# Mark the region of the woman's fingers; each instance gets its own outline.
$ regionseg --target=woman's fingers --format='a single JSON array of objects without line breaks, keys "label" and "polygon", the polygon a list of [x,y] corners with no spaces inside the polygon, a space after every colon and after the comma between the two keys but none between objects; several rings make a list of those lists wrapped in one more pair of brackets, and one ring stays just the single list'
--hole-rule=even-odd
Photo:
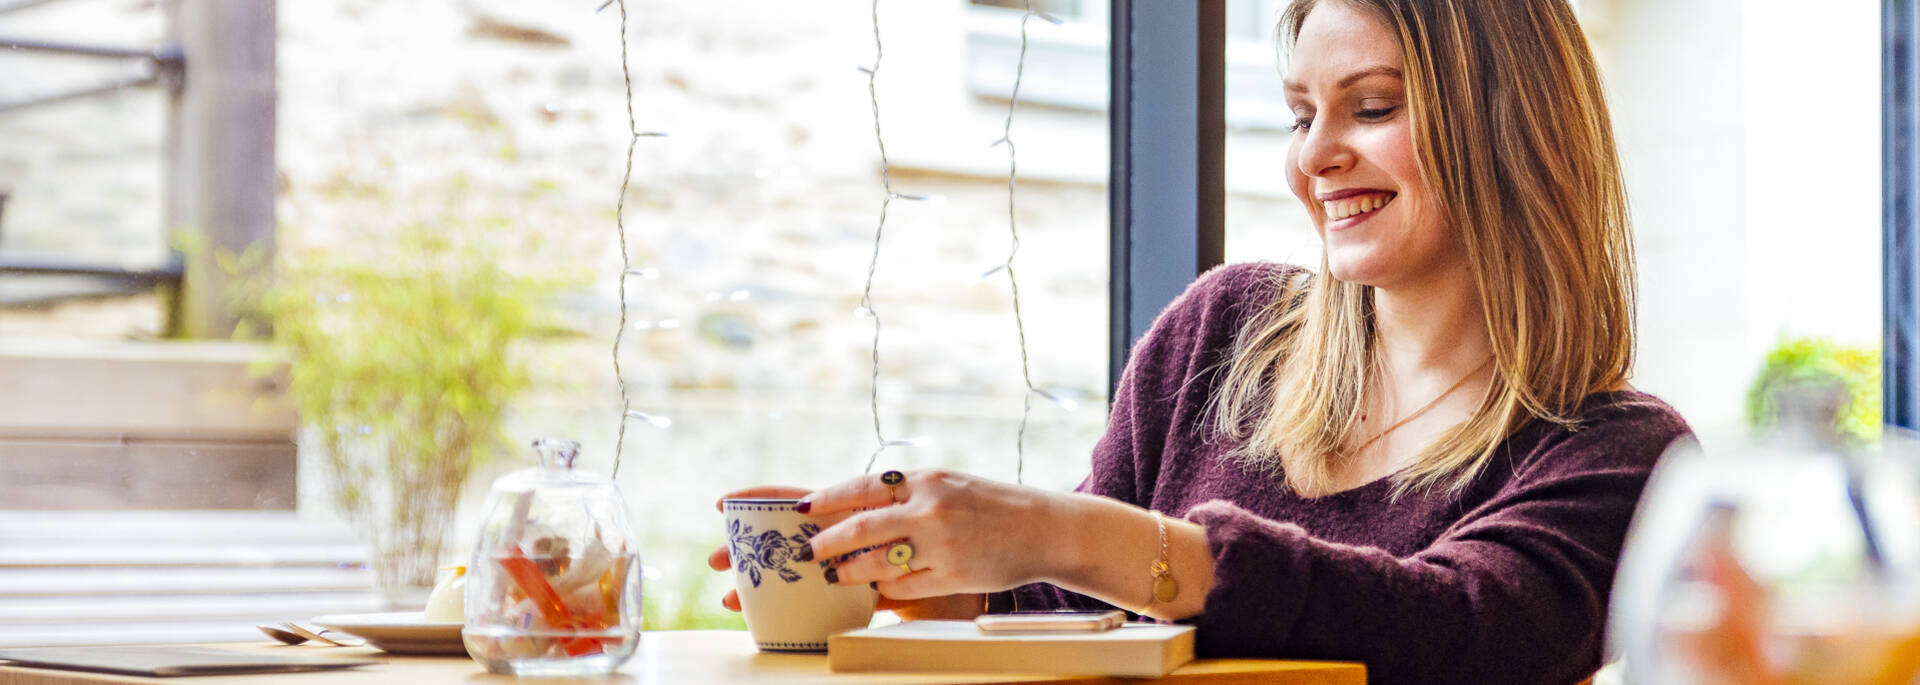
[{"label": "woman's fingers", "polygon": [[905,601],[918,600],[931,597],[952,594],[953,590],[941,586],[948,582],[935,577],[932,573],[915,571],[915,573],[907,574],[890,581],[878,581],[878,589],[882,596]]},{"label": "woman's fingers", "polygon": [[732,565],[729,548],[724,545],[717,547],[715,551],[711,553],[707,559],[709,566],[712,570],[719,571],[729,570]]},{"label": "woman's fingers", "polygon": [[[836,584],[851,585],[890,581],[907,574],[907,571],[889,563],[888,554],[891,545],[882,545],[834,567]],[[929,567],[917,552],[907,565],[917,572]]]},{"label": "woman's fingers", "polygon": [[798,498],[807,495],[811,490],[793,486],[776,486],[757,486],[734,491],[727,493],[717,500],[715,506],[717,511],[723,510],[722,503],[727,499],[752,498]]},{"label": "woman's fingers", "polygon": [[[857,514],[828,527],[809,540],[802,561],[828,560],[858,550],[882,545],[907,536],[910,515],[901,507],[887,507]],[[881,549],[864,554],[863,558],[885,550]]]},{"label": "woman's fingers", "polygon": [[908,500],[913,487],[916,474],[906,474],[903,482],[893,487],[887,486],[882,480],[884,474],[872,474],[852,479],[806,495],[796,508],[802,513],[819,516],[856,509],[882,507]]},{"label": "woman's fingers", "polygon": [[723,597],[721,602],[724,607],[730,610],[737,612],[741,611],[738,595],[736,590],[729,590]]}]

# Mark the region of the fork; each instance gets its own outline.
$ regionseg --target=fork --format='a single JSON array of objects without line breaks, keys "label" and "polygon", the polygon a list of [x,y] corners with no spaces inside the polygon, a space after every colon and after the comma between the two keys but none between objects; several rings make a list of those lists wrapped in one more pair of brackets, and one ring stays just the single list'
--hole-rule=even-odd
[{"label": "fork", "polygon": [[301,626],[292,622],[280,622],[280,626],[285,627],[301,637],[336,647],[360,647],[366,643],[357,639],[334,637],[328,637],[327,633],[333,633],[328,629],[320,629],[316,631],[310,627]]}]

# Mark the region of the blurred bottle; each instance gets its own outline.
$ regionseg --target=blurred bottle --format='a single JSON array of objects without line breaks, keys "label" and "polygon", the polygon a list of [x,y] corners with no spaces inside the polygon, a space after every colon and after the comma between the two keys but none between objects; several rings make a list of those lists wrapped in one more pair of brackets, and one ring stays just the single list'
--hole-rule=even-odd
[{"label": "blurred bottle", "polygon": [[1631,527],[1616,582],[1609,633],[1617,654],[1626,658],[1627,682],[1635,684],[1690,684],[1909,683],[1920,663],[1920,597],[1914,592],[1920,576],[1920,482],[1914,478],[1912,441],[1891,433],[1877,446],[1847,444],[1833,429],[1835,415],[1845,403],[1843,387],[1808,382],[1781,388],[1774,397],[1779,416],[1774,429],[1738,447],[1709,453],[1693,443],[1676,445],[1656,468]]}]

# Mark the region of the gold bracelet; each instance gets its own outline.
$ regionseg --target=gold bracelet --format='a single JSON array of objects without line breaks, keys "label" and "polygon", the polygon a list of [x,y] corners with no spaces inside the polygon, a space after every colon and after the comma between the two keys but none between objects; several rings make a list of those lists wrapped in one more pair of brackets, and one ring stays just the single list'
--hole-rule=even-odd
[{"label": "gold bracelet", "polygon": [[1133,613],[1144,615],[1156,604],[1164,604],[1172,601],[1178,596],[1178,584],[1173,578],[1170,570],[1169,561],[1170,556],[1165,518],[1160,512],[1150,510],[1158,528],[1159,546],[1158,556],[1149,564],[1149,572],[1152,578],[1151,593],[1147,603]]}]

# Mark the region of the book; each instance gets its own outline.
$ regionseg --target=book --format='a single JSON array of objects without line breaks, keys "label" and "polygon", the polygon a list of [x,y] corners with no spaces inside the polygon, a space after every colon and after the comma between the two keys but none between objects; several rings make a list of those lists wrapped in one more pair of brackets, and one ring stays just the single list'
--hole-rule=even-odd
[{"label": "book", "polygon": [[972,621],[922,620],[846,632],[829,637],[828,664],[835,672],[1026,673],[1030,674],[1162,677],[1194,658],[1194,626],[1130,623],[1115,629],[1090,633],[982,633]]},{"label": "book", "polygon": [[255,654],[196,647],[140,646],[88,646],[82,647],[21,648],[0,650],[0,665],[161,677],[254,673],[277,673],[340,669],[381,663],[375,660],[321,657]]}]

